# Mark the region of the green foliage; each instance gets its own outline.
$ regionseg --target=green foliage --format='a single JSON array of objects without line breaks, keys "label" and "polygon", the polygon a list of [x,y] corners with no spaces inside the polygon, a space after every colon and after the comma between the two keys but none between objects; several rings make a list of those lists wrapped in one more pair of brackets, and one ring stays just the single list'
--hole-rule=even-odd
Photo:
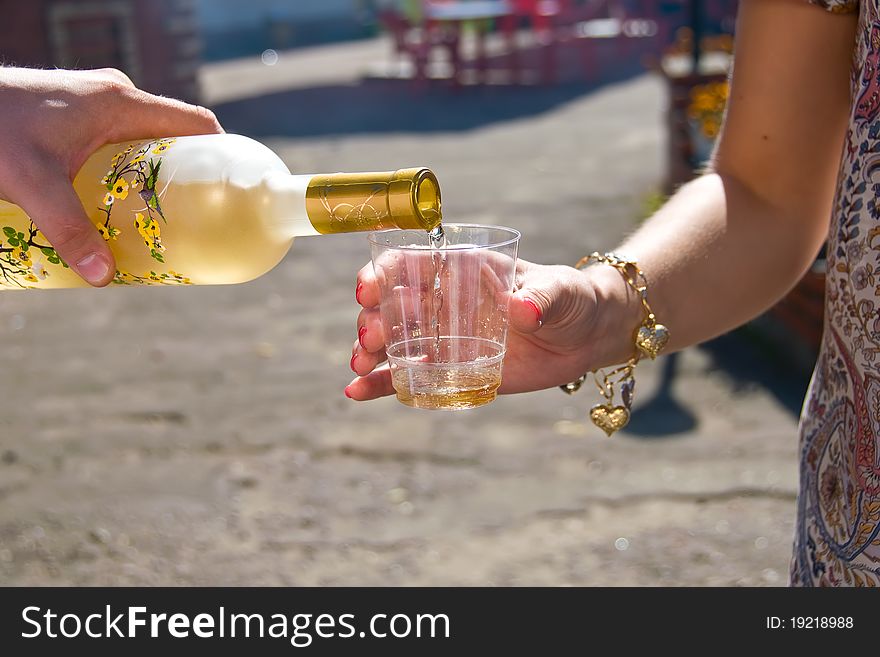
[{"label": "green foliage", "polygon": [[650,217],[662,208],[669,198],[669,196],[657,190],[653,190],[644,196],[642,202],[642,221]]}]

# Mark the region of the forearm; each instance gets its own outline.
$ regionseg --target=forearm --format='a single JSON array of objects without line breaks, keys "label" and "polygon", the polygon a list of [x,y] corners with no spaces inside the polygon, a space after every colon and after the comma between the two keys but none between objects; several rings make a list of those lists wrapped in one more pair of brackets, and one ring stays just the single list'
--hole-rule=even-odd
[{"label": "forearm", "polygon": [[[649,281],[648,300],[659,322],[668,327],[671,336],[667,352],[712,338],[754,318],[784,296],[811,265],[826,235],[833,194],[833,182],[824,182],[824,189],[814,189],[807,202],[775,203],[761,197],[731,175],[712,173],[703,176],[685,186],[658,212],[616,250],[636,260]],[[600,300],[600,332],[605,343],[596,353],[598,367],[621,361],[632,355],[632,332],[645,315],[635,295],[621,282],[606,272],[596,278]]]},{"label": "forearm", "polygon": [[[658,320],[670,329],[669,351],[716,336],[760,314],[788,291],[810,265],[827,233],[841,154],[850,114],[850,76],[858,22],[855,14],[833,15],[801,0],[742,0],[739,5],[734,64],[724,122],[713,159],[714,173],[705,175],[682,188],[660,211],[619,247],[619,251],[636,259],[649,281],[648,298]],[[598,302],[596,367],[622,361],[632,355],[632,331],[644,317],[638,302],[617,277],[595,271],[595,285]]]}]

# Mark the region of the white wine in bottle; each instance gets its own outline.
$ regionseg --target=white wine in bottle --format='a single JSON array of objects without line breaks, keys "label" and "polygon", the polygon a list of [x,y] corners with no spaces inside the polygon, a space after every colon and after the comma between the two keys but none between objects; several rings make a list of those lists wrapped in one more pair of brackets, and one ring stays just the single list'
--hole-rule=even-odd
[{"label": "white wine in bottle", "polygon": [[[277,155],[260,143],[237,134],[167,138],[105,146],[94,153],[80,169],[73,184],[86,212],[115,255],[118,268],[113,285],[172,285],[241,283],[258,277],[272,269],[291,247],[294,237],[393,228],[417,228],[430,231],[441,223],[441,205],[438,181],[428,168],[413,168],[377,173],[293,175]],[[21,207],[0,200],[0,289],[64,288],[88,286],[61,259]]]}]

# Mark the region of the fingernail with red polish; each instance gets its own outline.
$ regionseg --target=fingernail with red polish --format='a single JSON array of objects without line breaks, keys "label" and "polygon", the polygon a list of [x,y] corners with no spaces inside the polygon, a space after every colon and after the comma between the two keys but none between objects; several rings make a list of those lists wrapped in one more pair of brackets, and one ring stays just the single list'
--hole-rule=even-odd
[{"label": "fingernail with red polish", "polygon": [[361,347],[366,348],[363,339],[368,329],[364,326],[358,330],[358,340]]},{"label": "fingernail with red polish", "polygon": [[349,389],[348,385],[344,390],[344,393],[347,398],[352,399]]},{"label": "fingernail with red polish", "polygon": [[356,287],[356,302],[361,303],[360,297],[362,292],[363,284],[359,281]]},{"label": "fingernail with red polish", "polygon": [[353,355],[350,361],[350,368],[353,372],[357,373],[355,369],[355,362],[357,358],[357,354]]},{"label": "fingernail with red polish", "polygon": [[538,306],[536,302],[531,299],[527,298],[523,301],[531,307],[535,314],[537,322],[540,328],[543,324],[543,314],[541,310]]}]

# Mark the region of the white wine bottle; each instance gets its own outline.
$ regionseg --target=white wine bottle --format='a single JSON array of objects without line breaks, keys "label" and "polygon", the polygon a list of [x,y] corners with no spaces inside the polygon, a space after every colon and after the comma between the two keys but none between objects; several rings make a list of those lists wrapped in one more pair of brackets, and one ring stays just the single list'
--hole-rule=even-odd
[{"label": "white wine bottle", "polygon": [[[441,223],[441,204],[438,180],[428,168],[414,168],[378,173],[292,175],[280,158],[263,144],[239,135],[228,134],[166,138],[106,146],[93,153],[78,173],[73,184],[85,210],[114,253],[118,269],[112,283],[118,285],[172,285],[241,283],[259,277],[274,267],[289,250],[295,237],[398,227],[431,230]],[[24,211],[17,206],[0,200],[0,289],[62,288],[88,286],[61,259]]]}]

